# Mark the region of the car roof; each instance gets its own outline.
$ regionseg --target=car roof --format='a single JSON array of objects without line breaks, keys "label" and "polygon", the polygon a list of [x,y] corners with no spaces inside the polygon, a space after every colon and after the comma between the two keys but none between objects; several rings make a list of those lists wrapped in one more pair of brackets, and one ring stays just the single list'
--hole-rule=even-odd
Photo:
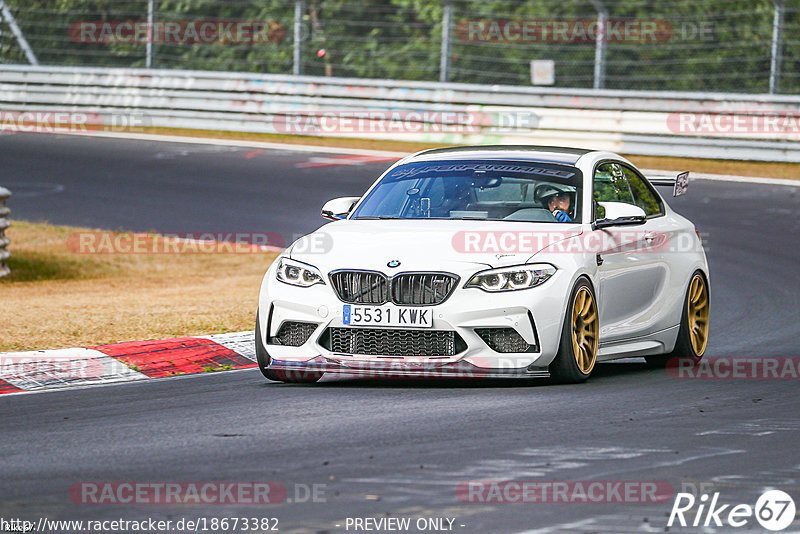
[{"label": "car roof", "polygon": [[555,163],[573,165],[583,156],[595,151],[591,150],[565,147],[525,145],[484,145],[482,146],[467,146],[432,149],[415,154],[407,158],[403,162],[471,159],[501,159]]}]

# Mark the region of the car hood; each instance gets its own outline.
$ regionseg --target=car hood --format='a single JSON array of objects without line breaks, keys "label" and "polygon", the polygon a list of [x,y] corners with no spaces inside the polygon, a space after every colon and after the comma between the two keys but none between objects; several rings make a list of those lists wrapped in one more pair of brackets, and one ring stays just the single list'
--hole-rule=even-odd
[{"label": "car hood", "polygon": [[[291,258],[315,266],[325,272],[337,269],[354,269],[375,270],[388,273],[414,271],[444,271],[458,273],[474,272],[483,268],[495,268],[526,263],[537,253],[548,246],[581,233],[581,225],[503,221],[435,220],[343,220],[331,223],[293,243],[287,252]],[[400,262],[396,268],[387,267],[388,262]]]}]

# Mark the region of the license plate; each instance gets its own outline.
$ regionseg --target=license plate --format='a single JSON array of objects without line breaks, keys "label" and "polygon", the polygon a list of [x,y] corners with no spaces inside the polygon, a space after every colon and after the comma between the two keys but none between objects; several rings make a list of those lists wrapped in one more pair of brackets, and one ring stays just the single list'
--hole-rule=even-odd
[{"label": "license plate", "polygon": [[343,308],[343,324],[353,326],[387,326],[410,327],[433,327],[433,310],[429,308],[413,308],[382,306],[366,306],[345,304]]}]

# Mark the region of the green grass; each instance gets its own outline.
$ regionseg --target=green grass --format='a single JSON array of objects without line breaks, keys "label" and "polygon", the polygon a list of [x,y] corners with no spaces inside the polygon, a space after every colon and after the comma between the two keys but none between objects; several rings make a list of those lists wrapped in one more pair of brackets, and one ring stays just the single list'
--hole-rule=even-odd
[{"label": "green grass", "polygon": [[230,365],[222,365],[220,366],[204,366],[202,372],[216,372],[221,371],[230,370],[234,369],[234,367]]},{"label": "green grass", "polygon": [[98,261],[93,258],[81,257],[70,257],[64,254],[50,253],[16,249],[12,248],[12,255],[5,261],[12,273],[0,280],[0,283],[67,280],[76,280],[96,278],[102,274],[108,275],[110,267],[107,262]]}]

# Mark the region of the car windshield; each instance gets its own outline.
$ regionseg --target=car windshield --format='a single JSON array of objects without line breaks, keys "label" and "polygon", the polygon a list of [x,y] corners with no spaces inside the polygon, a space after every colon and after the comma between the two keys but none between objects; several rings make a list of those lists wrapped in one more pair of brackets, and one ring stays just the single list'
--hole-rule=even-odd
[{"label": "car windshield", "polygon": [[393,168],[370,192],[350,218],[357,219],[451,219],[508,220],[562,223],[580,220],[581,208],[582,173],[576,167],[540,162],[484,160],[460,160],[451,161],[413,162]]}]

